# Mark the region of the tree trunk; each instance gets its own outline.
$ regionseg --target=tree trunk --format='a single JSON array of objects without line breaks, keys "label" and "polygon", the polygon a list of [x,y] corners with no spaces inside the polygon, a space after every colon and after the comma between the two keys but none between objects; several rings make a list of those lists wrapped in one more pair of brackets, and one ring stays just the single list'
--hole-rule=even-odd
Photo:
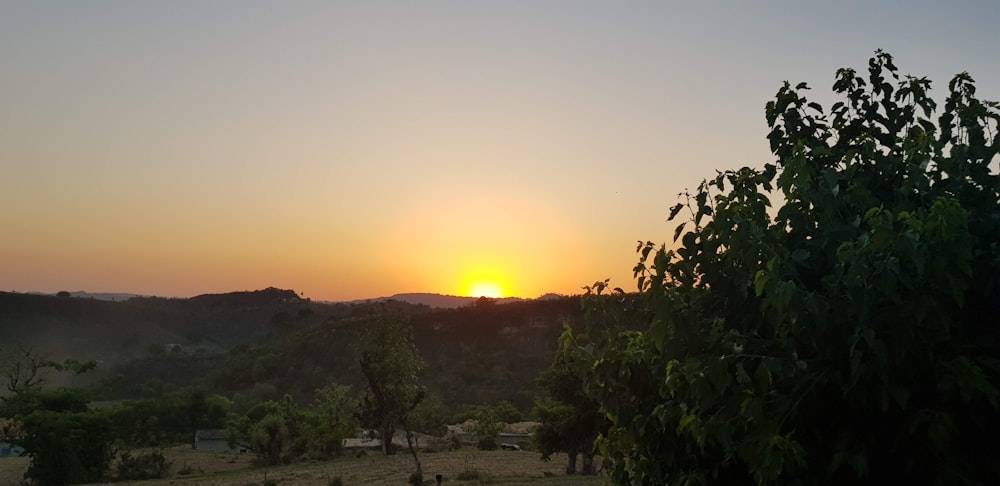
[{"label": "tree trunk", "polygon": [[393,454],[394,452],[392,443],[392,439],[394,434],[394,428],[389,425],[383,425],[381,432],[382,450],[383,454],[387,456]]},{"label": "tree trunk", "polygon": [[409,450],[412,455],[415,462],[416,472],[422,474],[422,468],[421,463],[418,457],[417,449],[414,445],[413,435],[412,431],[407,430],[406,433],[407,442]]},{"label": "tree trunk", "polygon": [[581,475],[592,475],[596,474],[594,467],[594,456],[595,454],[593,450],[587,450],[582,453],[582,466]]},{"label": "tree trunk", "polygon": [[577,448],[573,447],[567,451],[568,457],[568,463],[566,469],[566,475],[572,475],[576,473],[576,465],[578,452]]}]

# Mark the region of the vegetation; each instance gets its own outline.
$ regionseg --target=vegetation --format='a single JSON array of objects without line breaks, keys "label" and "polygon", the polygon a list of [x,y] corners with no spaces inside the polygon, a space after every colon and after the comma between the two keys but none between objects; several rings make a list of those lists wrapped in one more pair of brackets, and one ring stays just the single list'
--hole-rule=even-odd
[{"label": "vegetation", "polygon": [[241,416],[231,418],[227,431],[227,438],[230,443],[255,453],[259,465],[273,465],[287,463],[306,458],[319,459],[329,459],[341,454],[343,438],[355,436],[359,427],[354,417],[357,407],[356,399],[352,398],[350,388],[345,386],[328,386],[316,391],[316,398],[310,407],[297,404],[291,396],[287,395],[280,402],[272,401],[261,402]]},{"label": "vegetation", "polygon": [[224,427],[232,408],[232,402],[223,396],[210,394],[204,389],[195,387],[164,394],[157,398],[126,401],[106,411],[114,426],[116,437],[125,445],[135,447],[147,447],[181,443],[191,441],[197,429],[216,429]]},{"label": "vegetation", "polygon": [[[2,393],[5,437],[22,443],[21,423],[32,411],[44,408],[98,416],[107,423],[111,462],[97,467],[105,480],[154,475],[157,464],[151,452],[176,443],[190,443],[197,429],[226,429],[233,442],[254,453],[258,464],[283,464],[304,459],[326,459],[341,454],[342,439],[359,435],[357,416],[366,381],[356,358],[364,335],[390,312],[407,316],[412,326],[410,345],[427,369],[418,375],[420,385],[427,384],[423,398],[408,414],[405,429],[442,436],[454,417],[488,409],[507,421],[519,420],[536,393],[531,383],[553,348],[562,322],[574,322],[580,310],[577,298],[503,304],[482,301],[463,309],[433,309],[397,302],[343,305],[316,304],[293,297],[295,293],[271,290],[187,299],[135,298],[117,303],[78,298],[0,293],[5,312],[0,320],[13,323],[0,331],[22,331],[25,323],[66,323],[65,333],[86,335],[85,344],[99,337],[98,349],[110,342],[122,346],[123,334],[107,333],[103,323],[136,322],[132,339],[145,340],[142,333],[158,334],[164,329],[179,331],[195,327],[195,322],[213,322],[208,333],[169,334],[167,343],[149,344],[139,356],[123,360],[111,350],[102,353],[102,366],[92,372],[108,379],[81,381],[87,391],[56,388],[79,376],[73,360],[55,361],[33,347],[27,355],[40,371],[29,383],[32,393]],[[215,332],[229,331],[236,319],[263,313],[265,334],[250,333],[240,339],[216,338]],[[230,350],[220,352],[198,339],[237,342]],[[91,348],[62,347],[68,352],[93,356]],[[15,332],[11,338],[39,340],[27,332]],[[101,399],[100,410],[90,410],[92,399]],[[176,473],[193,473],[185,461]],[[257,327],[253,319],[246,321],[251,330]],[[511,396],[520,406],[503,400]],[[25,381],[18,377],[18,391]]]},{"label": "vegetation", "polygon": [[25,449],[32,463],[23,476],[39,485],[58,485],[102,481],[106,478],[116,451],[108,417],[100,412],[75,409],[37,409],[21,419],[22,434],[18,441]]},{"label": "vegetation", "polygon": [[[600,403],[613,425],[601,442],[602,452],[613,461],[612,479],[623,484],[989,484],[1000,475],[1000,468],[982,444],[991,443],[1000,431],[997,418],[1000,377],[1000,341],[995,321],[1000,301],[1000,181],[996,172],[998,104],[977,100],[972,78],[963,72],[950,81],[944,108],[935,121],[928,79],[899,75],[890,55],[877,51],[865,77],[850,69],[839,69],[833,88],[843,99],[826,110],[805,98],[806,84],[784,84],[766,110],[776,165],[722,172],[670,210],[671,220],[687,214],[675,233],[676,249],[640,242],[636,276],[649,316],[645,330],[615,332],[582,349],[596,373],[587,390]],[[777,195],[783,202],[773,210],[769,201]]]},{"label": "vegetation", "polygon": [[426,396],[426,390],[418,382],[424,363],[412,341],[412,328],[398,320],[385,318],[363,336],[358,348],[359,365],[367,384],[357,416],[362,426],[375,430],[379,434],[383,455],[394,454],[392,442],[396,428],[405,430],[408,448],[415,463],[416,470],[410,481],[422,480],[422,468],[414,442],[412,423],[414,411]]},{"label": "vegetation", "polygon": [[[534,434],[534,441],[544,460],[548,460],[555,452],[565,452],[568,458],[566,474],[576,474],[577,455],[582,455],[583,461],[581,473],[585,475],[595,474],[594,457],[597,451],[594,445],[596,438],[607,428],[605,419],[600,413],[600,404],[586,393],[585,383],[593,378],[584,356],[568,340],[555,355],[552,365],[539,376],[539,381],[550,395],[538,400],[532,413],[542,424]],[[572,339],[572,333],[568,332],[564,339]]]},{"label": "vegetation", "polygon": [[168,475],[172,462],[167,460],[162,451],[157,450],[134,455],[128,451],[122,452],[117,467],[116,479],[120,480],[142,480],[162,478]]}]

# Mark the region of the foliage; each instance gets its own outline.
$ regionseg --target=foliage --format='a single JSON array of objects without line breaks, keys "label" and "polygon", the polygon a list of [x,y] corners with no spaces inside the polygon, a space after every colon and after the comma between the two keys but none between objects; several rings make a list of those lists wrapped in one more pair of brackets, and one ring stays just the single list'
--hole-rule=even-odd
[{"label": "foliage", "polygon": [[[578,454],[583,456],[582,474],[595,474],[593,462],[596,451],[595,441],[600,434],[607,430],[607,424],[600,412],[600,404],[588,393],[587,384],[593,381],[593,368],[585,353],[580,352],[590,337],[585,333],[574,335],[567,326],[550,366],[539,375],[538,381],[549,395],[537,400],[533,412],[541,423],[533,436],[533,441],[540,452],[543,460],[549,460],[552,454],[559,452],[567,452],[568,460],[566,471],[568,475],[577,473],[576,463]],[[597,323],[598,310],[603,310],[605,306],[588,298],[584,304],[592,308],[587,317],[591,323],[603,327],[609,324],[606,318]]]},{"label": "foliage", "polygon": [[482,437],[478,440],[477,445],[478,450],[485,451],[492,451],[498,449],[497,441],[495,436],[490,435]]},{"label": "foliage", "polygon": [[302,414],[291,398],[287,396],[282,402],[266,401],[255,406],[244,416],[232,418],[227,427],[227,439],[230,444],[248,449],[254,452],[260,465],[273,465],[289,462],[293,459],[293,446],[302,436],[298,433],[302,428]]},{"label": "foliage", "polygon": [[523,420],[523,414],[510,401],[502,400],[493,405],[476,405],[467,407],[464,411],[453,418],[454,422],[464,422],[468,420],[474,420],[480,423],[480,427],[484,427],[488,430],[494,428],[498,429],[491,432],[477,429],[477,433],[485,435],[495,435],[500,432],[504,424],[509,424],[519,422]]},{"label": "foliage", "polygon": [[51,359],[43,353],[31,347],[21,345],[7,348],[0,348],[0,378],[3,382],[4,391],[0,393],[0,416],[12,417],[19,414],[25,414],[36,408],[45,408],[35,403],[36,396],[43,388],[52,372],[68,372],[79,374],[93,370],[98,363],[91,361],[83,362],[73,359],[69,359],[59,362]]},{"label": "foliage", "polygon": [[315,456],[322,458],[328,458],[341,454],[343,439],[355,435],[358,429],[358,425],[355,416],[358,406],[357,401],[351,396],[351,387],[340,385],[332,385],[317,390],[313,406],[306,414],[307,427],[304,432]]},{"label": "foliage", "polygon": [[351,395],[350,387],[333,385],[316,390],[316,398],[310,407],[299,405],[288,395],[280,402],[268,401],[257,404],[244,415],[232,418],[227,427],[227,438],[231,444],[247,448],[255,453],[259,464],[272,465],[289,462],[307,457],[326,459],[342,453],[342,439],[356,434],[357,426],[354,416],[357,410],[357,403]]},{"label": "foliage", "polygon": [[437,437],[443,437],[447,432],[447,427],[450,423],[451,415],[449,409],[437,395],[428,392],[423,400],[415,407],[410,416],[409,423],[412,430]]},{"label": "foliage", "polygon": [[[356,366],[355,348],[361,336],[380,319],[385,307],[406,316],[413,328],[413,341],[427,362],[421,384],[442,400],[451,415],[469,404],[491,404],[508,399],[523,413],[528,412],[539,389],[533,378],[548,364],[563,322],[580,323],[579,298],[568,297],[453,308],[434,308],[397,301],[386,303],[327,304],[291,299],[290,292],[261,291],[182,299],[136,297],[115,302],[98,300],[0,292],[0,347],[6,352],[16,351],[16,342],[52,342],[48,336],[79,336],[86,339],[60,339],[58,348],[38,348],[39,354],[56,353],[103,360],[96,372],[80,378],[46,369],[51,380],[72,380],[76,385],[101,379],[95,400],[156,399],[193,385],[234,400],[234,410],[242,413],[260,401],[279,400],[287,393],[304,404],[312,400],[314,390],[330,383],[344,384],[360,391],[364,381]],[[288,332],[273,333],[272,316],[283,313],[295,322]]]},{"label": "foliage", "polygon": [[212,395],[202,388],[188,388],[164,395],[156,399],[145,399],[124,402],[121,406],[109,410],[116,432],[116,436],[128,445],[142,447],[190,441],[197,429],[214,429],[224,427],[229,413],[232,407],[232,402],[226,398],[218,395]]},{"label": "foliage", "polygon": [[408,479],[408,484],[415,486],[420,486],[424,483],[422,472],[418,471],[411,474]]},{"label": "foliage", "polygon": [[116,480],[120,481],[129,480],[143,480],[161,478],[166,477],[172,464],[172,461],[167,461],[162,452],[157,450],[148,452],[140,453],[134,456],[130,452],[126,451],[121,453],[117,467]]},{"label": "foliage", "polygon": [[[491,406],[489,405],[477,405],[469,407],[464,411],[456,416],[453,421],[463,423],[470,420],[474,422],[471,432],[483,436],[496,437],[503,429],[506,421],[502,419],[501,414],[506,412],[500,408],[506,405]],[[505,404],[509,406],[509,401]]]},{"label": "foliage", "polygon": [[32,461],[24,477],[39,485],[59,485],[75,483],[100,482],[105,479],[116,452],[113,443],[110,424],[106,416],[99,412],[87,411],[80,412],[66,411],[37,410],[22,418],[22,438],[18,441]]},{"label": "foliage", "polygon": [[425,365],[412,340],[412,329],[407,325],[396,320],[384,319],[364,335],[358,347],[358,363],[366,382],[361,402],[358,418],[362,426],[377,430],[383,447],[383,453],[387,455],[393,453],[391,443],[395,429],[407,427],[412,410],[424,399],[425,391],[419,384],[419,375]]},{"label": "foliage", "polygon": [[[1000,342],[995,318],[1000,307],[1000,183],[997,171],[999,105],[977,99],[972,78],[964,72],[950,81],[943,111],[934,122],[929,79],[899,75],[890,55],[877,51],[864,77],[851,69],[839,69],[832,89],[843,98],[827,111],[804,97],[807,86],[785,84],[765,109],[775,164],[720,173],[670,210],[670,220],[688,214],[674,234],[676,249],[640,243],[636,277],[650,315],[645,330],[612,333],[588,350],[596,374],[590,388],[613,424],[602,444],[602,452],[614,460],[613,479],[622,484],[990,484],[1000,473],[988,446],[999,434]],[[781,206],[771,210],[770,198],[783,198]]]}]

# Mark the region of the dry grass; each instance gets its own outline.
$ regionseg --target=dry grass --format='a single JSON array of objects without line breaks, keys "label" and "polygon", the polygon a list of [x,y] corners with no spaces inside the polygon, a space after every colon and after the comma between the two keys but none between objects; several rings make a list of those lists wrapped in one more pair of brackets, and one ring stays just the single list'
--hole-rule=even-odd
[{"label": "dry grass", "polygon": [[25,457],[6,457],[0,459],[0,485],[18,485],[22,483],[23,475],[29,465],[29,458]]},{"label": "dry grass", "polygon": [[[309,462],[270,468],[254,468],[251,464],[253,456],[193,451],[189,446],[179,446],[163,451],[169,460],[174,461],[168,478],[136,482],[115,483],[122,485],[165,486],[197,485],[204,486],[237,486],[262,485],[266,479],[275,481],[281,485],[326,486],[332,478],[340,477],[345,485],[405,485],[414,468],[412,457],[403,453],[387,457],[372,452],[360,457],[344,457],[324,462]],[[428,484],[434,484],[434,474],[443,474],[446,485],[499,484],[508,485],[524,484],[568,486],[573,485],[594,486],[606,484],[603,477],[566,476],[563,471],[566,463],[566,456],[556,454],[550,462],[542,462],[536,452],[482,451],[466,448],[454,452],[424,453],[420,457]],[[0,484],[19,484],[28,465],[27,458],[0,459]],[[457,479],[463,471],[476,471],[478,478],[465,480]],[[186,474],[180,474],[184,469],[191,470]]]}]

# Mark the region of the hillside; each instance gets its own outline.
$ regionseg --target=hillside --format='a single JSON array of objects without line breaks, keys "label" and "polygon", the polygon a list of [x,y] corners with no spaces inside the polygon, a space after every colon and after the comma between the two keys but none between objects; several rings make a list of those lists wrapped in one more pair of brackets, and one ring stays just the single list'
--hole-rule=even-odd
[{"label": "hillside", "polygon": [[292,290],[273,289],[205,295],[184,299],[136,297],[120,302],[83,298],[0,293],[0,340],[27,344],[53,357],[100,360],[99,370],[78,383],[100,384],[99,391],[105,399],[136,398],[194,385],[246,401],[277,398],[287,393],[308,400],[315,389],[332,383],[360,386],[352,345],[373,320],[388,314],[408,319],[413,326],[415,341],[427,364],[424,381],[430,392],[451,407],[508,400],[523,410],[529,410],[537,392],[533,379],[549,362],[564,324],[576,325],[581,319],[578,297],[551,297],[541,300],[496,301],[489,299],[470,299],[466,306],[441,308],[395,300],[329,304],[302,299]]},{"label": "hillside", "polygon": [[294,292],[277,289],[265,289],[260,291],[198,296],[188,299],[171,299],[151,297],[134,297],[122,302],[85,298],[0,292],[0,340],[21,343],[45,350],[55,358],[72,357],[83,359],[98,359],[114,362],[144,353],[147,347],[174,344],[214,351],[222,351],[239,344],[258,340],[270,334],[274,316],[281,312],[297,312],[312,305],[307,301],[301,300]]},{"label": "hillside", "polygon": [[[481,297],[471,297],[463,296],[445,295],[434,293],[402,293],[400,294],[395,294],[389,297],[383,297],[353,301],[349,303],[368,303],[393,300],[413,304],[439,308],[457,308],[471,305],[478,300],[487,298]],[[507,298],[489,299],[497,303],[507,303],[523,301],[528,299],[513,297],[505,297]],[[556,294],[547,294],[548,297]]]}]

